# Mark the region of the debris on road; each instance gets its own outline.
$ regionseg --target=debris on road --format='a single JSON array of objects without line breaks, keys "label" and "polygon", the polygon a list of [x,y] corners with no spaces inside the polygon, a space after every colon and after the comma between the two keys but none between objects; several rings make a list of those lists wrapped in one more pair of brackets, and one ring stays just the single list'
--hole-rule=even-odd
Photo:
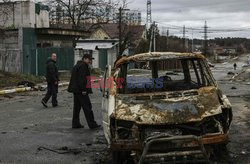
[{"label": "debris on road", "polygon": [[65,146],[57,149],[54,149],[45,147],[41,146],[43,147],[38,147],[37,150],[40,151],[45,150],[53,152],[59,154],[72,154],[77,155],[81,153],[83,151],[85,151],[81,149],[83,148],[69,148]]},{"label": "debris on road", "polygon": [[233,86],[233,87],[230,88],[232,89],[237,89],[237,88]]},{"label": "debris on road", "polygon": [[27,81],[20,81],[22,82],[18,82],[17,86],[20,87],[29,87],[33,88],[35,85],[35,83]]},{"label": "debris on road", "polygon": [[235,73],[231,72],[226,73],[229,75],[235,75]]},{"label": "debris on road", "polygon": [[235,81],[250,82],[250,68],[246,69],[243,69],[239,74],[235,75],[232,79]]}]

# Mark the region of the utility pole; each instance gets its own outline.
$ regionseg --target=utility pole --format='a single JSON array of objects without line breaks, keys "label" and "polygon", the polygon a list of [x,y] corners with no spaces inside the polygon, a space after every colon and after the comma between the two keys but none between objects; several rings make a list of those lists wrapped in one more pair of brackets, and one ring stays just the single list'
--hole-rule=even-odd
[{"label": "utility pole", "polygon": [[169,29],[167,29],[166,42],[166,46],[168,52],[168,45],[169,33]]},{"label": "utility pole", "polygon": [[122,55],[121,47],[122,45],[122,28],[121,30],[122,26],[121,28],[122,24],[122,9],[120,6],[119,11],[119,54],[118,54],[120,58]]},{"label": "utility pole", "polygon": [[156,52],[156,26],[155,28],[156,25],[154,21],[154,32],[153,30],[154,38],[154,43],[153,52]]},{"label": "utility pole", "polygon": [[186,52],[186,29],[184,24],[183,29],[183,52]]},{"label": "utility pole", "polygon": [[155,52],[155,41],[156,43],[155,38],[155,22],[154,22],[151,27],[151,34],[150,43],[149,52],[152,52],[152,48],[153,48],[153,52]]},{"label": "utility pole", "polygon": [[152,23],[152,19],[151,10],[151,0],[147,0],[147,15],[146,22],[147,20],[146,24],[147,23],[146,25],[148,29],[149,29]]},{"label": "utility pole", "polygon": [[207,23],[205,20],[204,31],[204,41],[203,45],[204,43],[203,47],[204,45],[203,50],[203,54],[206,55],[207,55],[208,43],[207,44],[208,34],[208,28]]},{"label": "utility pole", "polygon": [[194,51],[194,42],[193,31],[193,27],[192,29],[192,45],[191,50],[193,54]]}]

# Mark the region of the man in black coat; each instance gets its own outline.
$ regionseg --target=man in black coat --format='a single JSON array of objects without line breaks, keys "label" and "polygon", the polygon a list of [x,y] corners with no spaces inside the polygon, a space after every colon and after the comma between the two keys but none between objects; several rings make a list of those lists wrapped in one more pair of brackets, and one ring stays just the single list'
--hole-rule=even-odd
[{"label": "man in black coat", "polygon": [[72,118],[72,128],[84,128],[84,127],[80,122],[79,116],[81,108],[83,108],[83,109],[87,123],[90,129],[96,129],[100,127],[100,125],[97,125],[96,120],[95,122],[94,115],[92,109],[92,105],[89,97],[88,94],[92,94],[92,89],[87,86],[91,81],[90,77],[90,73],[89,64],[91,64],[93,58],[89,55],[84,55],[82,60],[77,62],[77,63],[73,68],[72,70],[70,83],[68,88],[68,92],[73,93],[74,95],[73,120]]},{"label": "man in black coat", "polygon": [[58,69],[56,65],[57,56],[56,53],[52,53],[50,58],[48,60],[46,64],[46,72],[47,88],[47,92],[45,96],[42,100],[41,102],[43,105],[43,106],[47,108],[47,103],[51,96],[52,98],[52,106],[54,107],[58,106],[57,98],[58,88],[58,84],[59,78],[58,73]]}]

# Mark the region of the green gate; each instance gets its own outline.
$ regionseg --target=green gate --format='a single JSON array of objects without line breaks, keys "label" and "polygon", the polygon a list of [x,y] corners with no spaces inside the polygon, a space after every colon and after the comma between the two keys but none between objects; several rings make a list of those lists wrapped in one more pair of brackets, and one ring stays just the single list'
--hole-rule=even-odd
[{"label": "green gate", "polygon": [[59,70],[71,70],[74,64],[74,48],[72,47],[66,48],[62,47],[59,47],[37,48],[37,40],[34,28],[23,28],[23,54],[22,58],[23,62],[22,68],[23,66],[23,73],[26,73],[36,75],[45,75],[46,67],[46,60],[47,62],[49,56],[53,53],[57,53],[57,64],[59,68]]},{"label": "green gate", "polygon": [[101,68],[102,70],[106,70],[105,69],[107,65],[108,56],[107,55],[107,50],[103,49],[99,50],[99,68]]},{"label": "green gate", "polygon": [[48,59],[52,53],[56,53],[57,55],[57,63],[59,70],[71,70],[74,64],[74,49],[72,48],[37,48],[37,50],[33,57],[33,58],[37,59],[36,61],[37,65],[35,69],[36,70],[35,72],[39,74],[37,75],[45,75],[46,71],[46,63]]}]

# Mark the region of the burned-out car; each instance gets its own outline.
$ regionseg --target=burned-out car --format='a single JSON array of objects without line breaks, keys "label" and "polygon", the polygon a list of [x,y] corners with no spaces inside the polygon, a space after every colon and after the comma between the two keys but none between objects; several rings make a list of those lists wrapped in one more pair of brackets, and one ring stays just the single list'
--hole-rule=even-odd
[{"label": "burned-out car", "polygon": [[102,87],[103,100],[102,104],[103,112],[103,122],[104,132],[116,163],[169,163],[178,163],[183,162],[190,163],[197,162],[208,162],[217,155],[218,150],[224,151],[228,138],[228,133],[232,118],[232,112],[231,105],[226,96],[222,94],[210,70],[207,62],[204,56],[199,54],[166,52],[154,52],[122,57],[116,62],[114,69],[108,66],[105,72],[104,83]]}]

